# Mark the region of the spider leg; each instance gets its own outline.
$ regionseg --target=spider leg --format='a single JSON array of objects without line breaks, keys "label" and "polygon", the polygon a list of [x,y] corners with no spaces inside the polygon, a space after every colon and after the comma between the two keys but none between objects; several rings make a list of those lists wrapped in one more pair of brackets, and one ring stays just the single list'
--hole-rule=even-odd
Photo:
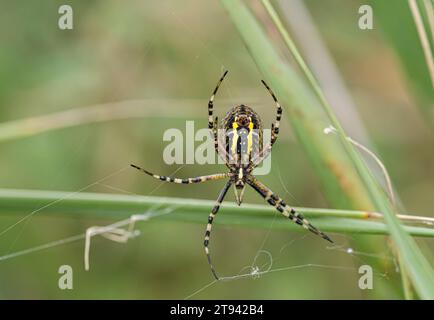
[{"label": "spider leg", "polygon": [[[214,122],[214,126],[212,130],[212,137],[214,141],[214,147],[217,154],[223,160],[225,165],[229,168],[230,168],[228,154],[224,147],[224,143],[221,142],[222,135],[218,128],[218,117],[215,117]],[[224,129],[223,132],[224,134]]]},{"label": "spider leg", "polygon": [[269,143],[265,145],[265,147],[256,154],[254,156],[249,164],[246,169],[249,173],[250,172],[256,167],[265,159],[269,156],[272,150],[272,145],[273,144]]},{"label": "spider leg", "polygon": [[264,146],[264,147],[259,153],[254,156],[251,162],[248,167],[248,170],[252,170],[264,160],[271,153],[272,147],[276,141],[278,137],[281,117],[283,110],[278,101],[274,93],[264,80],[260,80],[269,92],[273,99],[277,108],[276,119],[271,128],[271,142]]},{"label": "spider leg", "polygon": [[217,116],[214,120],[213,114],[214,110],[214,98],[221,84],[228,73],[228,70],[226,70],[218,82],[208,102],[208,127],[211,131],[212,136],[214,140],[214,147],[217,153],[223,160],[228,167],[227,153],[223,145],[219,141],[218,124],[218,120]]},{"label": "spider leg", "polygon": [[214,140],[214,146],[216,151],[218,155],[222,158],[226,165],[228,165],[227,154],[224,148],[220,142],[219,144],[218,127],[218,120],[217,116],[214,120],[213,116],[214,102],[214,98],[220,86],[228,72],[227,70],[226,70],[218,82],[208,103],[208,128],[210,129],[212,136]]},{"label": "spider leg", "polygon": [[275,103],[277,109],[276,112],[276,119],[272,126],[271,147],[276,141],[279,133],[279,129],[282,112],[282,108],[279,103],[274,93],[264,80],[261,80],[261,81],[268,91],[272,97]]},{"label": "spider leg", "polygon": [[221,84],[228,72],[227,70],[226,70],[218,82],[208,103],[208,128],[211,130],[218,129],[214,127],[213,110],[213,104],[214,98]]},{"label": "spider leg", "polygon": [[144,169],[133,164],[131,164],[132,167],[145,173],[153,177],[162,181],[171,182],[181,184],[186,184],[199,183],[212,180],[217,180],[229,177],[231,173],[222,173],[209,175],[201,176],[190,178],[179,178],[164,176],[157,175],[150,172]]},{"label": "spider leg", "polygon": [[205,233],[204,242],[204,247],[208,262],[212,272],[216,280],[219,280],[218,276],[212,263],[210,254],[209,249],[208,247],[212,228],[212,224],[215,217],[219,210],[221,204],[228,190],[232,184],[231,180],[226,183],[226,184],[221,191],[213,208],[208,218],[208,222]]},{"label": "spider leg", "polygon": [[219,144],[218,127],[218,117],[215,117],[213,125],[212,134],[213,135],[215,151],[218,153],[219,153]]},{"label": "spider leg", "polygon": [[274,193],[267,187],[257,179],[252,176],[248,176],[247,183],[255,190],[272,206],[273,206],[286,217],[301,226],[313,233],[332,243],[334,243],[329,236],[322,232],[314,226],[298,212],[297,212],[283,201],[284,200]]}]

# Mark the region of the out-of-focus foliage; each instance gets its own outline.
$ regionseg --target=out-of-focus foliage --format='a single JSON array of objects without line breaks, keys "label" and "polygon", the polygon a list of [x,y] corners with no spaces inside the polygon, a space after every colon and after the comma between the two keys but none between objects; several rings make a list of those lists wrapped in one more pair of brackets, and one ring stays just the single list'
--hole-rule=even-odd
[{"label": "out-of-focus foliage", "polygon": [[[108,122],[54,131],[29,138],[1,143],[0,148],[0,186],[4,188],[44,189],[76,191],[135,162],[161,174],[169,174],[181,166],[167,166],[162,160],[162,152],[167,144],[162,138],[167,128],[178,128],[185,132],[185,120],[195,120],[196,129],[206,126],[207,100],[223,68],[230,69],[230,75],[216,99],[216,111],[221,118],[229,107],[240,102],[253,105],[268,126],[273,118],[273,105],[259,81],[261,76],[219,2],[189,1],[74,1],[74,31],[62,31],[57,28],[58,10],[63,1],[30,2],[1,0],[0,33],[3,44],[0,53],[0,123],[73,108],[117,101],[155,99],[167,101],[163,111],[180,115],[170,118],[154,116],[148,118]],[[203,212],[204,226],[175,222],[151,221],[137,225],[143,234],[124,245],[97,238],[92,242],[91,271],[85,272],[83,266],[83,241],[0,262],[0,298],[184,298],[212,280],[201,245],[208,212]],[[364,122],[408,212],[433,216],[434,161],[433,138],[419,111],[420,102],[414,95],[395,48],[377,27],[363,32],[357,25],[360,1],[306,1],[348,85]],[[367,236],[378,241],[376,252],[363,252],[379,256],[373,290],[369,292],[359,290],[357,269],[365,261],[363,255],[352,256],[338,250],[327,250],[324,243],[304,234],[242,228],[223,228],[216,224],[213,231],[212,249],[216,266],[223,274],[231,275],[250,265],[261,246],[272,254],[275,268],[313,263],[347,268],[302,268],[265,275],[256,280],[249,279],[215,284],[198,294],[196,298],[402,298],[402,292],[387,291],[381,283],[400,282],[383,237]],[[285,122],[272,156],[272,173],[261,179],[290,203],[301,206],[328,207],[320,186],[301,148],[294,139],[290,126]],[[0,236],[0,255],[84,232],[87,227],[112,221],[48,217],[39,212],[23,223]],[[92,185],[87,191],[120,192],[209,199],[215,199],[223,183],[218,182],[191,186],[163,185],[132,170],[127,169],[100,183]],[[74,270],[74,290],[60,291],[57,286],[59,265],[70,264]],[[177,174],[181,176],[192,176],[220,171],[224,168],[216,165],[185,165]],[[176,100],[191,99],[198,109],[181,114]],[[0,232],[18,220],[21,216],[12,215],[0,217]],[[263,203],[253,191],[247,191],[246,202]],[[427,256],[432,252],[432,242],[424,241]],[[339,243],[345,245],[346,237],[335,235]],[[432,95],[428,88],[423,89],[426,96]],[[389,6],[392,17],[396,6]],[[398,35],[402,29],[393,27]],[[219,215],[225,215],[223,206]]]},{"label": "out-of-focus foliage", "polygon": [[[409,84],[413,89],[414,98],[418,101],[420,107],[425,114],[429,125],[434,126],[434,93],[433,86],[416,27],[414,20],[407,1],[397,1],[393,7],[393,14],[391,14],[390,4],[385,1],[370,1],[378,20],[377,26],[384,34],[385,38],[394,50],[395,54],[399,58],[404,74]],[[434,44],[431,40],[434,38],[430,36],[429,26],[425,8],[422,1],[418,1],[422,18],[426,23],[425,27],[427,31],[428,40],[432,49]]]}]

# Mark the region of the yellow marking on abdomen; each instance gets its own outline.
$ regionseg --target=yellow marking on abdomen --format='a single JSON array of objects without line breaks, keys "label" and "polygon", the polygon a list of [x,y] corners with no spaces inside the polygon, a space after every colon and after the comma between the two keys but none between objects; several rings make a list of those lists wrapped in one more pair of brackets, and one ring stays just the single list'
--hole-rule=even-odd
[{"label": "yellow marking on abdomen", "polygon": [[232,126],[233,130],[232,143],[231,150],[233,155],[235,155],[237,152],[237,144],[238,138],[239,136],[237,131],[238,125],[236,122],[233,122]]},{"label": "yellow marking on abdomen", "polygon": [[247,139],[248,145],[248,149],[247,151],[248,155],[251,155],[253,146],[253,123],[251,120],[248,127],[249,129],[249,131]]}]

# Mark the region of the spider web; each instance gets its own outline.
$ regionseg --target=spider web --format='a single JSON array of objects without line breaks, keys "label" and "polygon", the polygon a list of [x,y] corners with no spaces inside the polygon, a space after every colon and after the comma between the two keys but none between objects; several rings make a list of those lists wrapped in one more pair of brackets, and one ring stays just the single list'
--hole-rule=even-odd
[{"label": "spider web", "polygon": [[[87,229],[85,233],[74,235],[63,239],[57,240],[33,247],[0,256],[0,261],[4,261],[10,259],[39,251],[86,239],[85,250],[89,252],[90,240],[93,236],[102,235],[108,239],[119,242],[125,242],[129,239],[139,235],[138,231],[134,230],[134,226],[137,221],[146,221],[157,216],[168,214],[176,208],[172,207],[161,209],[156,206],[144,212],[133,215],[129,218],[122,220],[106,226],[98,227],[94,226]],[[138,194],[105,184],[105,181],[125,171],[130,166],[126,166],[109,174],[104,177],[73,192],[69,193],[63,197],[50,202],[32,211],[4,229],[0,233],[0,237],[22,224],[24,224],[12,243],[9,250],[17,241],[22,234],[28,222],[38,213],[62,201],[72,197],[95,186],[99,185],[113,190],[120,191],[133,195],[138,195]],[[152,195],[156,191],[165,183],[161,182],[158,186],[151,191],[148,195]],[[171,174],[175,174],[185,166],[181,166]],[[128,226],[126,230],[121,227]]]},{"label": "spider web", "polygon": [[[79,193],[87,190],[95,186],[102,186],[108,189],[129,194],[134,193],[109,184],[107,180],[123,172],[128,167],[124,167],[76,191],[72,192],[65,197],[51,202],[32,211],[22,218],[0,231],[0,238],[20,225],[21,229],[11,244],[8,252],[0,257],[0,262],[35,253],[72,243],[84,241],[83,253],[86,267],[90,267],[89,261],[91,253],[91,240],[94,236],[101,235],[109,240],[126,243],[130,239],[140,235],[134,227],[137,222],[145,223],[157,216],[171,213],[175,208],[164,208],[154,207],[144,212],[140,212],[130,217],[105,226],[94,226],[81,233],[22,250],[11,252],[15,244],[32,218],[43,210]],[[236,274],[222,277],[219,281],[215,280],[208,283],[183,297],[187,299],[195,297],[219,283],[225,283],[245,279],[253,280],[278,273],[304,269],[318,269],[326,271],[334,270],[357,273],[358,268],[339,265],[329,265],[310,261],[303,264],[284,266],[275,266],[287,254],[288,249],[304,239],[309,235],[298,236],[281,245],[277,254],[273,254],[265,248],[271,235],[275,219],[281,218],[277,211],[264,237],[252,260]],[[182,19],[180,19],[172,8],[168,7],[168,12],[181,24],[183,29],[198,42],[202,45],[202,50],[221,66],[221,72],[225,69],[224,65],[205,41],[199,38]],[[371,257],[381,259],[394,259],[391,255],[385,253],[380,255],[356,250],[340,245],[325,248],[325,249],[344,253],[363,261],[363,257]],[[236,86],[230,86],[230,76],[222,86],[221,90],[225,90],[232,100],[233,96],[230,88]],[[295,198],[288,191],[279,172],[278,173],[282,187],[289,196],[298,203]],[[377,271],[373,273],[379,277],[386,277],[386,274]],[[161,182],[149,195],[158,190],[165,182]],[[179,167],[172,175],[183,168]]]},{"label": "spider web", "polygon": [[[282,246],[279,251],[279,257],[275,260],[270,251],[265,250],[264,247],[268,239],[277,214],[275,213],[273,220],[251,264],[245,267],[236,275],[223,277],[218,280],[214,280],[185,297],[185,299],[189,299],[199,294],[219,282],[225,282],[248,278],[256,279],[264,275],[272,273],[288,271],[307,268],[314,269],[333,269],[335,270],[357,272],[358,268],[338,265],[330,265],[315,263],[309,263],[290,266],[273,268],[273,263],[277,261],[281,256],[283,251],[288,247],[292,245],[297,241],[306,238],[307,234],[300,238],[292,240]],[[393,261],[396,273],[400,272],[398,264],[395,258],[392,254],[384,252],[380,254],[353,250],[353,248],[335,244],[325,249],[346,253],[350,255],[363,264],[364,264],[363,258],[367,257],[377,259]],[[365,152],[376,161],[382,172],[385,178],[387,186],[387,190],[392,202],[395,204],[395,199],[393,194],[393,190],[388,173],[386,168],[379,158],[370,150],[366,147],[348,137],[350,141]],[[290,193],[282,178],[279,167],[277,170],[279,181],[286,194],[300,207],[300,204],[294,195]],[[373,275],[379,277],[388,278],[387,273],[381,273],[375,270]],[[261,255],[265,256],[267,261],[261,265],[256,262]],[[329,134],[330,127],[323,130],[325,134]]]},{"label": "spider web", "polygon": [[[275,219],[281,218],[279,213],[275,211],[273,219],[265,235],[250,264],[242,268],[237,274],[228,276],[220,277],[219,280],[213,280],[184,297],[185,300],[195,298],[206,290],[220,283],[235,281],[243,279],[250,279],[254,280],[259,278],[277,273],[287,272],[304,269],[336,270],[346,272],[350,272],[358,275],[358,269],[354,266],[333,265],[311,262],[287,266],[275,267],[276,262],[283,258],[287,249],[311,235],[307,234],[294,238],[282,245],[278,251],[277,257],[274,257],[270,251],[265,249],[266,244],[270,237]],[[334,245],[326,247],[327,250],[340,252],[344,253],[358,260],[361,264],[365,264],[362,257],[367,257],[381,259],[392,260],[395,265],[395,271],[399,272],[397,264],[393,256],[385,252],[380,254],[358,251],[344,245]],[[281,176],[279,168],[277,171],[281,185],[287,195],[288,195],[299,205],[296,197],[289,192]],[[388,278],[387,272],[381,272],[374,270],[373,275],[380,278]]]},{"label": "spider web", "polygon": [[[218,283],[225,283],[245,279],[253,280],[277,273],[288,272],[303,269],[309,269],[336,270],[357,273],[358,268],[339,265],[328,265],[311,261],[301,264],[286,266],[276,266],[276,262],[285,257],[289,248],[308,237],[308,233],[297,237],[285,243],[280,247],[277,254],[272,254],[270,250],[266,249],[266,245],[271,235],[275,219],[281,218],[280,214],[276,212],[271,223],[266,232],[264,237],[251,262],[240,270],[237,274],[225,276],[210,282],[184,297],[184,299],[189,299],[197,296]],[[84,241],[84,255],[85,269],[89,269],[91,239],[99,234],[109,240],[124,243],[130,239],[139,236],[140,232],[133,227],[139,222],[146,222],[158,216],[171,214],[176,208],[175,206],[160,208],[156,206],[143,212],[139,212],[127,218],[105,226],[95,226],[88,228],[85,232],[21,250],[8,253],[0,256],[0,262],[75,242]],[[135,195],[137,194],[115,186],[108,184],[107,180],[123,172],[128,167],[124,167],[100,179],[61,198],[44,205],[32,211],[0,232],[1,236],[19,226],[24,225],[13,242],[15,243],[26,225],[35,215],[52,206],[92,187],[99,185],[109,189]],[[356,250],[342,246],[330,246],[325,249],[342,252],[363,261],[362,257],[372,257],[380,259],[394,259],[388,254],[375,254]],[[378,277],[388,277],[385,273],[374,271],[374,275]],[[147,195],[153,194],[166,182],[162,182]],[[175,174],[185,166],[181,166],[170,175]]]}]

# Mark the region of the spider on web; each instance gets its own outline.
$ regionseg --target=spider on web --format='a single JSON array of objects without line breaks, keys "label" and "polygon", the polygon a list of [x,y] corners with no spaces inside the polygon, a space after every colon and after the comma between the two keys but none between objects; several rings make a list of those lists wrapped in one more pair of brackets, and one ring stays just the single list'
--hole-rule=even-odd
[{"label": "spider on web", "polygon": [[[224,161],[230,172],[181,179],[179,178],[157,175],[133,164],[131,166],[155,178],[163,181],[184,184],[200,183],[212,180],[228,179],[209,215],[204,240],[204,246],[209,265],[216,280],[219,278],[212,263],[209,248],[209,243],[213,221],[229,188],[233,185],[237,204],[241,205],[246,184],[250,186],[256,191],[272,206],[292,221],[328,241],[334,243],[328,236],[315,227],[299,213],[285,203],[283,199],[262,183],[252,174],[253,169],[259,165],[270,153],[279,133],[279,126],[282,113],[282,109],[275,95],[268,85],[262,79],[262,82],[274,100],[277,110],[275,122],[271,126],[271,141],[263,147],[263,127],[259,115],[251,108],[242,104],[234,107],[229,110],[223,120],[219,123],[218,118],[213,118],[213,104],[215,96],[228,71],[225,71],[215,88],[208,104],[208,126],[214,140],[214,146],[217,153]],[[222,140],[222,130],[224,135]]]}]

